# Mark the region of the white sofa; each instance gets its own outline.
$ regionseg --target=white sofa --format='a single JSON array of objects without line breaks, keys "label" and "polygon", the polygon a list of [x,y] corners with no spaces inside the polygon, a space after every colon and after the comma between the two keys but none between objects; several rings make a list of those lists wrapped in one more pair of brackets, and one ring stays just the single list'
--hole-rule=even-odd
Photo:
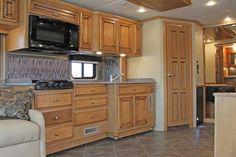
[{"label": "white sofa", "polygon": [[0,120],[0,156],[3,157],[46,157],[45,144],[45,122],[42,113],[38,111],[34,110],[29,110],[30,121],[20,120]]}]

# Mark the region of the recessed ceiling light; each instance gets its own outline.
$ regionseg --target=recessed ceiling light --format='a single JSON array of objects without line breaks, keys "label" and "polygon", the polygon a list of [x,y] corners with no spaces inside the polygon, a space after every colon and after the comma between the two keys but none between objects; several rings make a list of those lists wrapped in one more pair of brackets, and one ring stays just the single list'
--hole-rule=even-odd
[{"label": "recessed ceiling light", "polygon": [[123,53],[119,55],[121,56],[119,57],[125,57],[127,55]]},{"label": "recessed ceiling light", "polygon": [[205,6],[212,6],[216,5],[216,2],[212,0],[211,0],[205,4],[207,5]]},{"label": "recessed ceiling light", "polygon": [[97,51],[96,54],[98,55],[102,55],[102,52],[101,51]]},{"label": "recessed ceiling light", "polygon": [[225,17],[224,21],[228,22],[232,20],[228,15],[227,17]]},{"label": "recessed ceiling light", "polygon": [[236,43],[234,43],[233,46],[233,51],[236,52]]},{"label": "recessed ceiling light", "polygon": [[147,12],[145,11],[147,10],[142,7],[138,9],[139,14],[140,13],[142,13]]}]

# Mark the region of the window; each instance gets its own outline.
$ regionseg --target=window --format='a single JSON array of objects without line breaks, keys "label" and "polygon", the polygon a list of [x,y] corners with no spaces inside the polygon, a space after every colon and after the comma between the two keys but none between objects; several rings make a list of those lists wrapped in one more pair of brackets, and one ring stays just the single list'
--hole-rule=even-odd
[{"label": "window", "polygon": [[97,63],[91,62],[86,62],[76,61],[72,61],[71,64],[71,68],[72,78],[75,79],[96,79],[96,73],[97,67]]}]

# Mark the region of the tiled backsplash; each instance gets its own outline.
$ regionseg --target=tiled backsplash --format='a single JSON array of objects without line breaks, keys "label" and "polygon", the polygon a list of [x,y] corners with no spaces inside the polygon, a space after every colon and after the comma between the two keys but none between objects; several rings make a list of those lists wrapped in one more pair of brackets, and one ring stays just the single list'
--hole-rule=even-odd
[{"label": "tiled backsplash", "polygon": [[112,73],[112,75],[118,75],[120,73],[120,69],[119,66],[120,68],[119,64],[120,65],[119,61],[119,57],[107,57],[103,58],[103,63],[102,61],[103,69],[102,67],[103,71],[103,77],[105,81],[109,81],[109,77]]},{"label": "tiled backsplash", "polygon": [[[67,57],[63,56],[41,56],[27,55],[11,54],[7,56],[6,75],[6,79],[23,79],[28,78],[34,80],[69,80],[70,78],[70,67],[69,62]],[[103,80],[108,81],[109,79],[109,75],[111,74],[115,74],[115,75],[119,74],[119,57],[103,57],[102,61],[103,62],[98,64],[98,76],[98,80]]]},{"label": "tiled backsplash", "polygon": [[62,56],[58,57],[31,56],[21,55],[17,55],[13,54],[15,55],[9,55],[7,56],[6,75],[6,79],[21,78],[29,78],[33,80],[68,80],[70,77],[70,72],[69,65],[67,57]]}]

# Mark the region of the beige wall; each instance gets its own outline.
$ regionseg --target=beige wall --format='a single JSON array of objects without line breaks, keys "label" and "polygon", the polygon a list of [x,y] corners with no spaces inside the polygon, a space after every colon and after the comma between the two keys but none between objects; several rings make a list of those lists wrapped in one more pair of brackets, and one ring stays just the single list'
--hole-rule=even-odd
[{"label": "beige wall", "polygon": [[215,56],[216,50],[215,43],[207,43],[209,44],[205,44],[205,67],[206,83],[214,83],[216,82],[216,78],[215,73],[216,75],[215,68]]},{"label": "beige wall", "polygon": [[154,20],[156,21],[151,21],[143,23],[143,55],[142,57],[130,58],[128,60],[128,78],[153,78],[157,82],[156,87],[156,130],[164,130],[164,75],[163,68],[164,64],[163,55],[163,25],[162,20]]},{"label": "beige wall", "polygon": [[[163,41],[163,20],[155,20],[153,21],[148,21],[143,24],[143,57],[129,58],[128,61],[128,78],[153,78],[157,82],[156,87],[156,125],[155,130],[159,130],[164,131],[164,70]],[[192,43],[193,45],[193,80],[191,80],[193,83],[193,125],[196,126],[196,82],[203,83],[204,79],[203,75],[204,71],[203,66],[203,45],[201,44],[203,39],[201,27],[197,25],[193,24],[193,31],[192,29],[193,37]],[[201,75],[200,73],[197,79],[196,70],[196,59],[198,59],[201,66]]]},{"label": "beige wall", "polygon": [[[204,85],[204,56],[203,37],[203,31],[202,27],[199,27],[201,26],[195,24],[194,26],[195,36],[195,41],[194,41],[196,60],[195,58],[196,64],[195,63],[196,72],[196,81],[197,85]],[[199,66],[198,74],[197,72],[197,63]]]}]

